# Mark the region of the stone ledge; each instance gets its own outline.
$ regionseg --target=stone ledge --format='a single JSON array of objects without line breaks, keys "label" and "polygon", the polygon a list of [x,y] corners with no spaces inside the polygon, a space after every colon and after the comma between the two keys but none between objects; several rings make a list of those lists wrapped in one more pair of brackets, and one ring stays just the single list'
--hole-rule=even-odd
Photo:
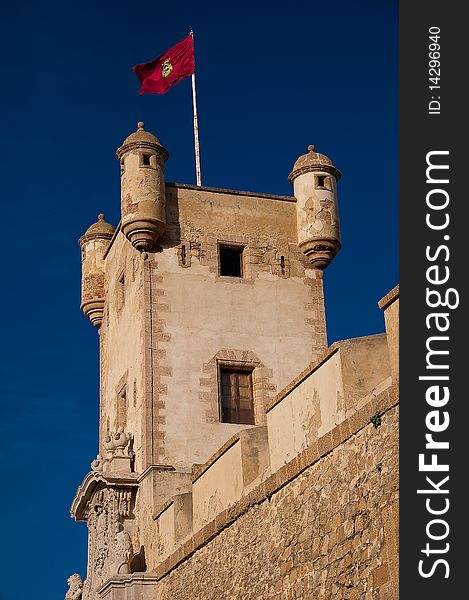
[{"label": "stone ledge", "polygon": [[171,182],[166,182],[164,186],[179,189],[185,189],[198,191],[228,194],[231,195],[246,196],[291,202],[296,203],[296,198],[291,196],[276,195],[272,194],[243,191],[212,187],[198,186],[190,184],[183,184]]},{"label": "stone ledge", "polygon": [[153,520],[157,520],[159,516],[169,508],[174,502],[174,497],[170,497],[167,501],[163,503],[159,506],[157,508],[152,516]]},{"label": "stone ledge", "polygon": [[343,340],[336,341],[325,351],[319,359],[312,363],[275,396],[266,407],[266,414],[270,411],[308,377],[317,370],[342,347],[346,347],[351,344],[357,341],[365,341],[385,334],[372,334],[374,335],[364,336]]},{"label": "stone ledge", "polygon": [[191,482],[194,483],[198,479],[226,452],[239,440],[240,436],[240,432],[237,432],[223,444],[216,453],[211,456],[201,467],[196,470],[191,479]]},{"label": "stone ledge", "polygon": [[393,302],[399,297],[399,284],[398,284],[390,291],[380,300],[379,299],[378,306],[383,310],[384,310]]},{"label": "stone ledge", "polygon": [[332,356],[340,349],[334,342],[318,360],[312,363],[305,369],[284,388],[270,401],[266,408],[266,414],[273,408],[310,375],[320,367]]},{"label": "stone ledge", "polygon": [[97,590],[98,599],[117,600],[154,600],[157,589],[158,579],[153,573],[135,573],[127,575],[117,575],[109,579]]},{"label": "stone ledge", "polygon": [[175,472],[176,471],[175,467],[171,465],[161,464],[154,464],[147,467],[146,467],[144,471],[138,476],[138,482],[141,483],[152,471],[156,471],[160,472],[165,471]]},{"label": "stone ledge", "polygon": [[178,565],[186,560],[199,549],[207,544],[220,532],[245,513],[253,506],[271,498],[277,492],[307,469],[361,430],[367,426],[373,427],[370,418],[377,413],[382,417],[390,410],[399,404],[398,384],[394,383],[376,396],[370,397],[369,401],[344,421],[309,446],[288,463],[284,465],[245,496],[241,497],[236,503],[216,516],[213,520],[191,536],[188,540],[153,570],[158,580],[164,577]]}]

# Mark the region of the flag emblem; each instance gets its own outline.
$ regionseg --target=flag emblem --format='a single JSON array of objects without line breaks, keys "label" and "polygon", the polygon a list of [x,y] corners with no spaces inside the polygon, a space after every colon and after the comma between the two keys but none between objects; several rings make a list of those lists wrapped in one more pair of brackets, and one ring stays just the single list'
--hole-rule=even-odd
[{"label": "flag emblem", "polygon": [[162,73],[163,79],[167,77],[172,73],[173,69],[170,59],[167,59],[163,62],[162,67]]},{"label": "flag emblem", "polygon": [[133,67],[135,73],[141,84],[139,94],[151,93],[162,94],[167,92],[169,88],[175,85],[188,76],[194,73],[195,68],[194,61],[194,44],[192,35],[190,33],[188,36],[150,62],[139,64]]}]

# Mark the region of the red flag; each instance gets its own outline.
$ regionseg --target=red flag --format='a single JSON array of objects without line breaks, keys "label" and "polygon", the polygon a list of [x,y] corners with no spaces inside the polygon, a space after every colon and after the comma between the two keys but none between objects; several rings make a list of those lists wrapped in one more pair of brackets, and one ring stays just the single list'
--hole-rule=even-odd
[{"label": "red flag", "polygon": [[132,67],[142,85],[139,94],[150,93],[164,94],[169,88],[177,84],[184,78],[194,73],[194,47],[193,38],[190,34],[174,46],[150,62],[137,65]]}]

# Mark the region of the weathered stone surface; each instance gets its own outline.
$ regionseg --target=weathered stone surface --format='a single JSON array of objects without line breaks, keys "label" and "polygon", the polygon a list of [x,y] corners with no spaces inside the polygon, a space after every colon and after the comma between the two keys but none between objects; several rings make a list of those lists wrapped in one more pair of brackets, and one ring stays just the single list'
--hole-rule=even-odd
[{"label": "weathered stone surface", "polygon": [[[151,464],[167,464],[179,469],[204,462],[227,440],[245,426],[220,422],[218,391],[218,367],[223,364],[253,367],[253,390],[256,425],[265,423],[265,407],[272,397],[327,348],[322,273],[310,267],[297,246],[295,198],[238,193],[226,190],[210,190],[166,184],[166,212],[167,228],[157,252],[149,252],[147,258],[137,252],[119,230],[104,259],[106,296],[101,334],[101,399],[100,432],[101,445],[107,433],[123,426],[134,434],[135,470],[140,473]],[[244,278],[219,276],[219,246],[221,242],[243,245]],[[289,266],[289,276],[279,276],[276,260],[283,255]],[[180,265],[181,243],[186,247],[186,265]]]},{"label": "weathered stone surface", "polygon": [[81,600],[83,591],[83,582],[81,576],[78,574],[74,574],[69,577],[67,581],[69,588],[65,596],[65,600]]},{"label": "weathered stone surface", "polygon": [[[101,216],[80,240],[83,263],[81,308],[100,330],[100,402],[98,455],[73,500],[71,515],[88,525],[88,573],[82,588],[70,592],[85,600],[118,600],[311,598],[395,600],[397,592],[397,303],[385,305],[387,334],[343,341],[327,349],[322,271],[340,248],[336,184],[340,175],[330,159],[312,150],[296,162],[292,174],[295,198],[166,183],[164,177],[165,148],[140,124],[117,152],[121,165],[121,222],[115,231]],[[222,384],[240,404],[244,401],[244,417],[223,419]],[[239,257],[235,277],[221,266],[228,247]],[[220,376],[222,368],[236,370],[229,384]],[[369,420],[379,413],[382,424],[376,427]]]},{"label": "weathered stone surface", "polygon": [[392,376],[396,379],[399,379],[399,285],[397,285],[385,296],[378,303],[384,312],[386,331],[388,342]]},{"label": "weathered stone surface", "polygon": [[398,407],[393,407],[385,414],[379,427],[369,424],[266,500],[250,509],[167,575],[160,580],[157,600],[202,598],[208,600],[287,598],[296,599],[376,599],[397,600],[398,464]]},{"label": "weathered stone surface", "polygon": [[125,575],[115,576],[107,580],[103,586],[97,591],[97,595],[92,600],[102,600],[155,600],[158,583],[155,576],[145,573],[135,573],[130,575]]}]

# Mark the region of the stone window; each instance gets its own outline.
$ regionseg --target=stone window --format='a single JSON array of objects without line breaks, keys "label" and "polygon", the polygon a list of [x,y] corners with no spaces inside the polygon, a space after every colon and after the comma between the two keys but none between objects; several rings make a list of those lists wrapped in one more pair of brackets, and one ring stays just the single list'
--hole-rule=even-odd
[{"label": "stone window", "polygon": [[315,187],[318,189],[322,189],[331,190],[331,179],[329,175],[316,175],[315,178]]},{"label": "stone window", "polygon": [[273,372],[262,363],[252,351],[225,348],[218,351],[209,362],[203,365],[203,374],[200,380],[201,389],[199,393],[199,399],[205,406],[207,422],[212,423],[223,422],[222,418],[221,375],[222,371],[246,374],[250,376],[253,411],[253,419],[250,423],[261,425],[265,423],[266,417],[265,409],[271,398],[276,392],[276,386],[272,383]]},{"label": "stone window", "polygon": [[219,376],[220,394],[220,421],[225,423],[248,424],[255,424],[254,413],[253,393],[252,376],[251,371],[236,369],[220,368]]},{"label": "stone window", "polygon": [[151,167],[156,168],[156,161],[154,155],[150,153],[146,152],[141,152],[139,155],[139,166],[142,167]]},{"label": "stone window", "polygon": [[225,276],[241,278],[243,277],[243,256],[244,246],[231,245],[225,244],[219,244],[219,276]]}]

